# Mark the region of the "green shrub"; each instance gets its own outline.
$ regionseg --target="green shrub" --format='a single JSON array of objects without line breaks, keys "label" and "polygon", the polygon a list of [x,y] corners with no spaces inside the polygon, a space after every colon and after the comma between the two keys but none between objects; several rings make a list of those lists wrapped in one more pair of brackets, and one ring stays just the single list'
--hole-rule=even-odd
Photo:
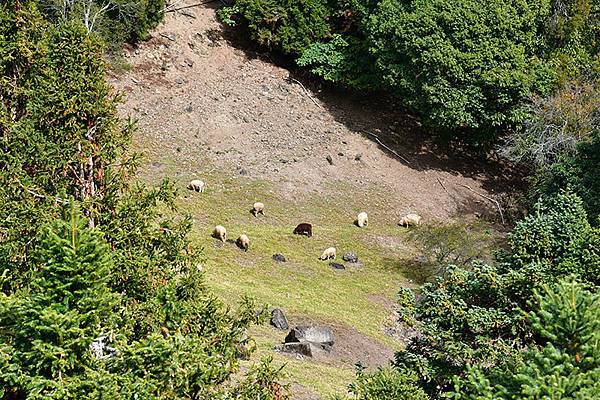
[{"label": "green shrub", "polygon": [[469,369],[465,378],[456,377],[456,386],[451,398],[458,399],[532,399],[552,398],[557,399],[588,399],[597,398],[600,393],[600,362],[597,355],[600,350],[600,296],[573,282],[563,281],[554,287],[546,286],[541,293],[536,293],[532,306],[533,310],[528,313],[528,320],[534,331],[545,343],[539,347],[530,347],[510,368],[487,371],[480,366]]},{"label": "green shrub", "polygon": [[329,36],[331,29],[328,20],[332,12],[326,1],[320,0],[306,0],[301,2],[292,0],[237,0],[234,6],[221,9],[219,15],[222,21],[231,25],[240,25],[249,31],[251,38],[260,44],[272,49],[278,49],[289,54],[299,54],[311,44]]},{"label": "green shrub", "polygon": [[547,94],[554,84],[552,67],[542,59],[544,44],[542,37],[543,24],[548,17],[549,1],[453,0],[421,0],[407,1],[383,0],[370,18],[367,27],[372,52],[385,84],[411,108],[420,113],[428,124],[451,131],[464,130],[481,134],[485,138],[494,138],[497,132],[523,121],[527,114],[524,105],[532,93]]}]

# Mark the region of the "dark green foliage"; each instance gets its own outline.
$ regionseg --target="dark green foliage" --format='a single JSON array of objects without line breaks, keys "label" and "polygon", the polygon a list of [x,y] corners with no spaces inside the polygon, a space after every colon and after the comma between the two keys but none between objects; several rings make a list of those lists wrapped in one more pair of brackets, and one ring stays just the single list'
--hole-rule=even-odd
[{"label": "dark green foliage", "polygon": [[541,294],[536,293],[533,309],[528,315],[529,322],[535,334],[542,338],[540,347],[531,347],[509,368],[487,372],[481,367],[470,368],[465,378],[456,380],[456,386],[452,398],[459,399],[563,399],[592,399],[600,396],[600,320],[600,297],[574,282],[562,281],[554,288],[546,286]]},{"label": "dark green foliage", "polygon": [[416,385],[416,378],[414,374],[409,372],[403,372],[390,368],[380,368],[371,372],[367,372],[364,367],[358,365],[356,379],[349,387],[350,396],[343,397],[339,396],[334,399],[339,400],[395,400],[399,399],[406,400],[424,400],[428,399],[427,395]]},{"label": "dark green foliage", "polygon": [[219,11],[220,19],[230,25],[239,25],[248,29],[253,40],[267,47],[280,49],[286,53],[293,54],[299,54],[311,44],[329,36],[331,29],[328,20],[332,12],[326,1],[320,0],[307,0],[303,1],[285,0],[236,0],[234,7],[227,7]]},{"label": "dark green foliage", "polygon": [[537,338],[520,309],[530,312],[536,289],[553,284],[563,277],[575,274],[577,279],[597,285],[600,266],[599,232],[590,227],[580,200],[573,193],[561,193],[548,200],[540,201],[536,207],[538,211],[519,223],[509,238],[510,250],[494,265],[474,263],[470,270],[452,266],[448,268],[445,276],[423,286],[412,304],[410,295],[406,289],[402,291],[401,316],[404,322],[417,328],[420,334],[409,342],[405,350],[397,354],[396,367],[403,371],[415,371],[419,378],[419,385],[435,398],[451,388],[453,376],[463,376],[469,366],[478,365],[486,371],[491,368],[503,368],[517,358],[521,348],[535,344]]},{"label": "dark green foliage", "polygon": [[[232,383],[232,375],[239,373],[239,359],[248,356],[255,348],[247,333],[248,327],[263,320],[264,308],[247,299],[235,310],[226,307],[205,289],[198,263],[201,255],[191,246],[188,236],[192,224],[189,217],[174,219],[176,190],[168,181],[153,189],[133,181],[138,157],[127,152],[133,125],[120,121],[116,110],[118,100],[105,80],[105,65],[99,40],[76,21],[45,22],[35,7],[35,1],[8,1],[0,5],[0,234],[0,398],[57,399],[178,399],[201,398],[244,399],[259,391],[265,400],[285,398],[286,393],[277,383],[280,373],[266,362],[239,385]],[[103,354],[93,352],[90,343],[104,341]],[[72,211],[61,219],[65,208]]]}]

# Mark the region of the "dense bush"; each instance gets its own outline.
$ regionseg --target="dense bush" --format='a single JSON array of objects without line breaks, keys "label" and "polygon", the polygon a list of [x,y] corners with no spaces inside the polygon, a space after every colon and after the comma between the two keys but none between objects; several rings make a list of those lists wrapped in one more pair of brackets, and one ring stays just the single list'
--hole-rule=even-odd
[{"label": "dense bush", "polygon": [[389,0],[381,2],[369,21],[367,30],[373,53],[385,84],[426,120],[435,126],[451,130],[466,129],[486,132],[508,127],[523,120],[526,114],[523,105],[531,93],[547,93],[552,86],[553,70],[540,58],[544,44],[540,37],[544,20],[548,15],[548,1],[510,1],[458,0],[412,1],[408,2]]},{"label": "dense bush", "polygon": [[331,29],[328,20],[333,10],[328,6],[327,1],[319,0],[307,0],[302,2],[291,0],[239,0],[231,7],[227,7],[219,11],[222,21],[234,26],[239,24],[248,29],[253,40],[270,48],[276,48],[290,54],[299,54],[311,44],[329,36]]},{"label": "dense bush", "polygon": [[574,194],[562,193],[549,200],[540,202],[537,207],[538,211],[519,223],[510,237],[510,251],[493,264],[476,263],[469,269],[452,266],[448,268],[445,276],[422,286],[417,297],[406,290],[402,291],[401,315],[403,320],[418,329],[420,334],[410,341],[405,349],[397,354],[396,367],[403,371],[415,371],[419,378],[418,384],[431,396],[436,397],[452,388],[452,381],[455,376],[463,376],[469,366],[477,365],[486,370],[506,367],[516,356],[523,347],[537,344],[537,338],[531,326],[527,323],[521,310],[530,311],[535,292],[545,285],[552,285],[566,276],[573,276],[596,287],[600,270],[600,232],[590,227],[580,200]]},{"label": "dense bush", "polygon": [[536,293],[532,310],[526,317],[535,335],[541,338],[539,346],[532,346],[523,354],[517,354],[513,363],[507,369],[485,370],[480,366],[470,368],[465,378],[456,380],[456,386],[451,398],[458,399],[530,399],[553,398],[592,399],[600,396],[600,362],[598,355],[600,348],[600,297],[597,292],[590,292],[583,286],[574,282],[562,281],[555,287],[546,286],[541,293]]}]

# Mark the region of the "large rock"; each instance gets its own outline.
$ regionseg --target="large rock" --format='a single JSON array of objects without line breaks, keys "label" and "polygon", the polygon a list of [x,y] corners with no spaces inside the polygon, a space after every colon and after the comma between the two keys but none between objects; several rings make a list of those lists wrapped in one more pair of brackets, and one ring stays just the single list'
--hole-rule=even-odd
[{"label": "large rock", "polygon": [[301,342],[285,343],[276,349],[283,352],[295,354],[299,354],[305,356],[312,357],[313,355],[314,346],[309,342]]},{"label": "large rock", "polygon": [[285,330],[289,329],[289,325],[287,320],[282,310],[278,308],[276,308],[272,310],[270,323],[276,328],[281,330]]},{"label": "large rock", "polygon": [[290,330],[284,341],[286,343],[310,342],[310,343],[323,349],[329,351],[334,343],[333,334],[331,328],[322,326],[296,326]]},{"label": "large rock", "polygon": [[343,260],[347,262],[353,263],[357,263],[358,261],[358,257],[356,253],[352,252],[346,252],[342,257]]}]

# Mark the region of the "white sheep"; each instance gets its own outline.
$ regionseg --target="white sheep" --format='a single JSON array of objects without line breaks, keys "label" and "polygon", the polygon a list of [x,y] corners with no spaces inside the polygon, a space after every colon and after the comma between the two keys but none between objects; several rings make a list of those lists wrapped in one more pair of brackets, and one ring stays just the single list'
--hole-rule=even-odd
[{"label": "white sheep", "polygon": [[325,249],[323,253],[319,258],[319,260],[323,260],[322,261],[330,259],[336,259],[336,250],[334,247],[330,247],[330,248]]},{"label": "white sheep", "polygon": [[249,243],[250,243],[248,236],[244,234],[241,234],[236,241],[237,246],[247,252],[249,247]]},{"label": "white sheep", "polygon": [[421,222],[422,217],[416,214],[408,214],[402,218],[401,219],[399,223],[400,227],[401,226],[409,227],[415,225],[420,225],[420,220]]},{"label": "white sheep", "polygon": [[226,228],[220,225],[216,225],[213,232],[213,237],[214,237],[221,240],[223,242],[225,242],[227,239],[227,235]]},{"label": "white sheep", "polygon": [[197,192],[203,192],[204,190],[205,183],[201,180],[195,179],[196,180],[192,180],[187,187],[188,189],[193,190]]},{"label": "white sheep", "polygon": [[264,209],[265,207],[263,203],[261,202],[255,202],[253,206],[252,212],[256,217],[259,213],[260,214],[264,215]]},{"label": "white sheep", "polygon": [[367,226],[368,226],[368,215],[366,212],[362,212],[358,214],[356,221],[357,226],[361,228]]}]

